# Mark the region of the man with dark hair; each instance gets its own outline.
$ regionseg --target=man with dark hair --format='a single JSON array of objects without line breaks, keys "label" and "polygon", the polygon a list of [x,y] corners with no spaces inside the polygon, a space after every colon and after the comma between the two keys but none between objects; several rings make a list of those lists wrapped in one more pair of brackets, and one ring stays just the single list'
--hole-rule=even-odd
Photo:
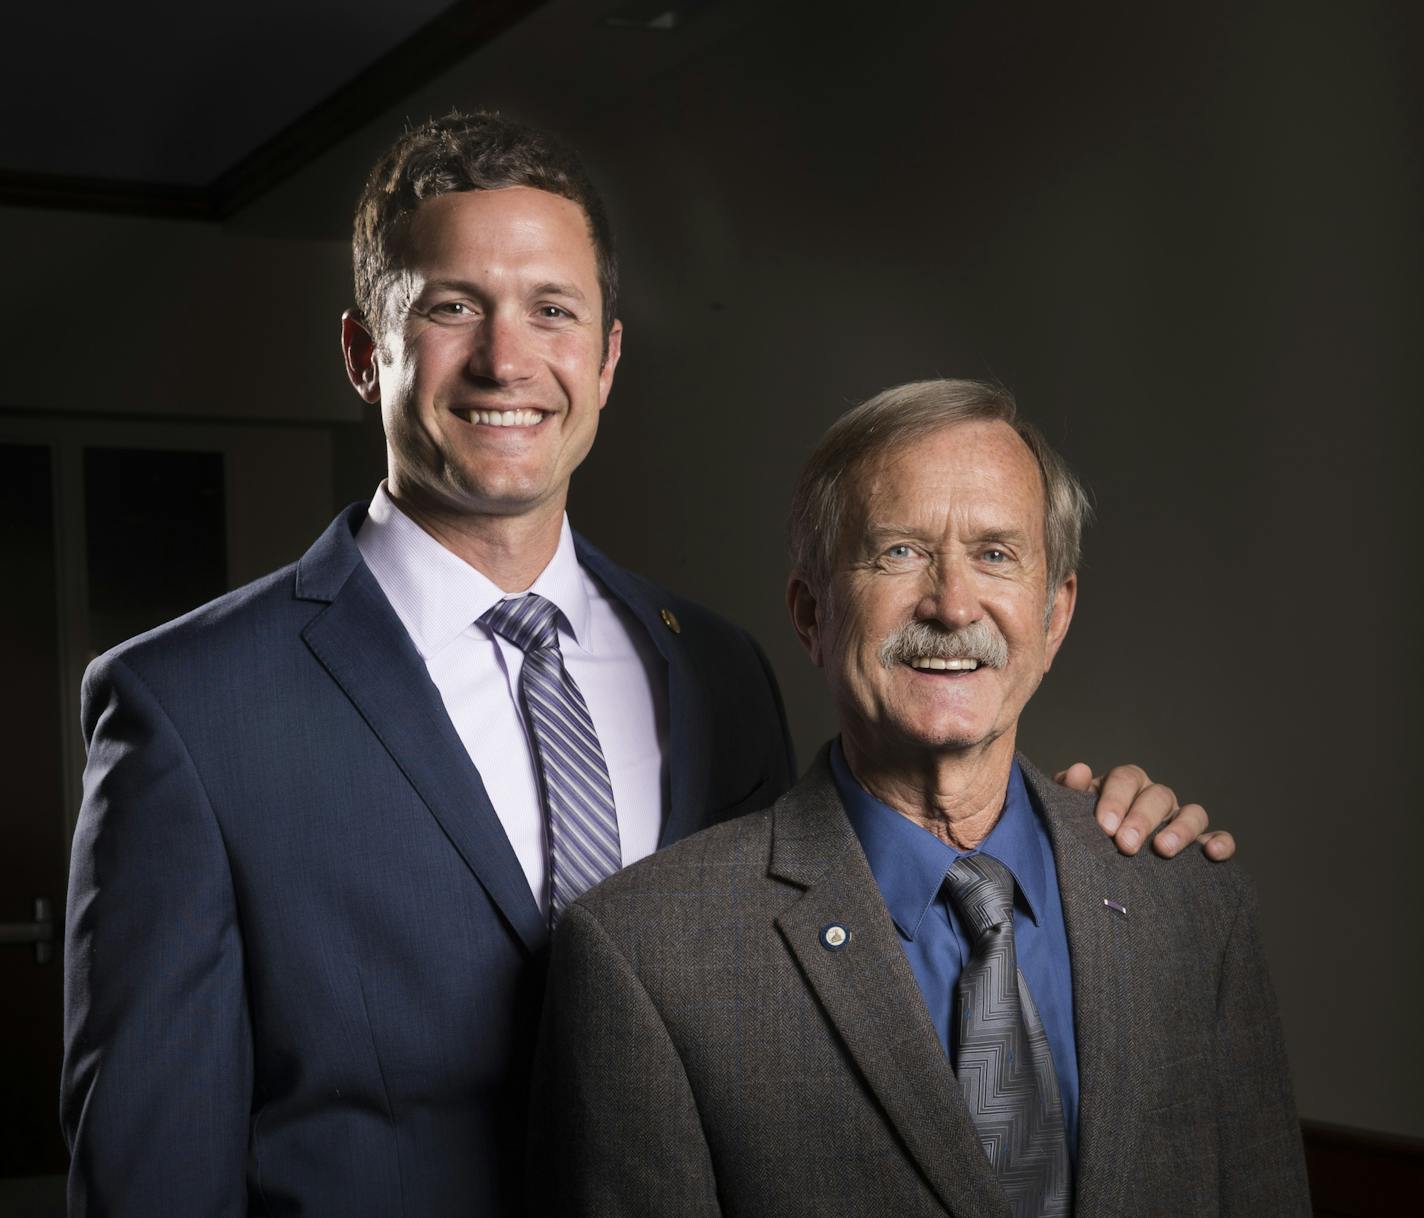
[{"label": "man with dark hair", "polygon": [[841,729],[799,783],[773,806],[689,838],[611,878],[570,905],[555,938],[535,1085],[531,1181],[535,1214],[572,1218],[813,1214],[821,1218],[1066,1218],[1070,1215],[1308,1215],[1309,1199],[1289,1075],[1249,887],[1235,867],[1119,855],[1090,825],[1088,800],[1051,782],[1014,749],[1018,718],[1063,643],[1076,602],[1079,537],[1088,504],[1074,477],[1001,388],[968,381],[931,381],[891,389],[841,417],[811,457],[794,497],[788,609],[801,642],[826,677]]},{"label": "man with dark hair", "polygon": [[400,243],[408,222],[422,201],[446,193],[528,187],[572,201],[583,211],[593,249],[601,298],[605,358],[609,335],[617,319],[618,271],[612,231],[601,200],[578,159],[564,146],[543,133],[487,113],[455,114],[415,129],[391,147],[372,170],[358,205],[353,232],[353,268],[357,311],[374,334],[383,329],[387,281],[400,270]]},{"label": "man with dark hair", "polygon": [[[85,675],[82,717],[89,753],[69,894],[63,1123],[72,1148],[71,1213],[128,1215],[282,1213],[465,1218],[517,1212],[527,1082],[549,924],[586,887],[659,846],[775,797],[792,779],[791,749],[778,692],[763,654],[745,632],[619,567],[570,530],[564,511],[570,477],[590,449],[622,349],[612,244],[602,207],[574,157],[545,136],[491,115],[452,115],[408,132],[372,171],[357,212],[354,251],[357,307],[342,317],[342,345],[352,385],[384,415],[389,475],[369,504],[347,508],[297,563],[101,656]],[[1143,834],[1173,809],[1170,793],[1147,785],[1118,831]],[[1113,827],[1144,775],[1117,775]],[[1194,807],[1180,816],[1184,838],[1204,823]]]}]

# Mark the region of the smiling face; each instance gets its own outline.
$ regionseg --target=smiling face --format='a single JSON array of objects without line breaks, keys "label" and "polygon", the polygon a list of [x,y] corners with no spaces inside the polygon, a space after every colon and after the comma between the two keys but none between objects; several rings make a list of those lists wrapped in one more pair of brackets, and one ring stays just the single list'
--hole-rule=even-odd
[{"label": "smiling face", "polygon": [[367,402],[380,401],[387,440],[390,492],[413,515],[452,519],[481,516],[555,515],[563,510],[571,474],[590,451],[620,353],[621,325],[613,324],[604,359],[600,285],[587,220],[580,206],[560,196],[526,187],[448,193],[425,200],[415,209],[401,244],[401,270],[385,288],[384,331],[377,342],[355,318],[347,317],[342,330],[349,376]]},{"label": "smiling face", "polygon": [[1013,429],[1004,423],[976,421],[942,428],[870,461],[854,476],[851,504],[829,586],[819,601],[805,582],[793,577],[790,594],[793,618],[813,660],[826,670],[848,754],[882,770],[910,770],[945,752],[1011,752],[1018,717],[1050,664],[1069,626],[1077,583],[1072,574],[1049,596],[1046,581],[1043,481],[1035,458]]}]

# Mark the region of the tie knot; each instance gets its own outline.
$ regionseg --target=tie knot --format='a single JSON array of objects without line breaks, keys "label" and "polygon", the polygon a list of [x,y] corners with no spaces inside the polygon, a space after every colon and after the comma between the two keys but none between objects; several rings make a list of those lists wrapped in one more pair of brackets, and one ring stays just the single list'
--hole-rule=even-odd
[{"label": "tie knot", "polygon": [[959,857],[947,873],[945,881],[951,897],[967,928],[976,942],[995,927],[1011,922],[1015,884],[1012,874],[1005,865],[989,855],[978,853]]},{"label": "tie knot", "polygon": [[520,597],[500,600],[478,620],[524,652],[558,647],[556,622],[559,609],[554,603],[536,594],[531,593]]}]

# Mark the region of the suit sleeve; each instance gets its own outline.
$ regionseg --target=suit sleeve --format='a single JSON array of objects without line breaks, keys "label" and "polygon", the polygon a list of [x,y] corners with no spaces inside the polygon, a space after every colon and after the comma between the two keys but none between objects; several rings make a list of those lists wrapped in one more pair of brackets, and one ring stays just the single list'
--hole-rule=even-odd
[{"label": "suit sleeve", "polygon": [[245,1215],[245,1173],[252,1085],[251,1033],[244,987],[242,945],[226,851],[203,785],[177,729],[142,680],[120,660],[107,656],[86,673],[81,712],[88,752],[83,801],[74,837],[66,926],[65,977],[65,1049],[61,1099],[62,1124],[71,1150],[70,1215]]},{"label": "suit sleeve", "polygon": [[528,1169],[530,1212],[540,1218],[711,1218],[720,1214],[712,1162],[687,1073],[659,1013],[630,966],[589,912],[575,903],[563,917],[556,936],[534,1077]]},{"label": "suit sleeve", "polygon": [[1310,1216],[1311,1210],[1307,1177],[1283,1034],[1260,936],[1254,890],[1247,884],[1235,916],[1223,957],[1216,1017],[1221,1213],[1230,1217],[1262,1214]]}]

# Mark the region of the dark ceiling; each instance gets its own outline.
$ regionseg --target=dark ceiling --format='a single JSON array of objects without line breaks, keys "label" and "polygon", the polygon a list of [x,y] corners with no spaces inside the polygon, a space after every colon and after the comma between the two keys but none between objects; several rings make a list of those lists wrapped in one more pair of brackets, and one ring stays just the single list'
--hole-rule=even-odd
[{"label": "dark ceiling", "polygon": [[[199,7],[158,0],[123,9],[88,0],[27,8],[6,15],[7,70],[0,79],[0,204],[226,221],[270,236],[343,239],[350,203],[373,158],[405,124],[451,109],[489,106],[557,131],[595,160],[622,142],[627,119],[668,124],[688,134],[696,125],[735,128],[741,119],[718,101],[733,87],[745,104],[765,93],[763,112],[775,112],[785,99],[782,64],[810,30],[842,28],[835,15],[861,11],[846,0],[621,0],[258,0]],[[707,112],[695,115],[670,107],[670,85],[690,70],[708,81]],[[658,167],[633,159],[630,171],[657,181]]]},{"label": "dark ceiling", "polygon": [[82,0],[77,4],[16,6],[6,16],[6,70],[0,77],[0,201],[220,218],[231,213],[422,83],[485,44],[539,7],[539,0],[250,0],[242,4],[196,4],[159,0],[123,7]]}]

